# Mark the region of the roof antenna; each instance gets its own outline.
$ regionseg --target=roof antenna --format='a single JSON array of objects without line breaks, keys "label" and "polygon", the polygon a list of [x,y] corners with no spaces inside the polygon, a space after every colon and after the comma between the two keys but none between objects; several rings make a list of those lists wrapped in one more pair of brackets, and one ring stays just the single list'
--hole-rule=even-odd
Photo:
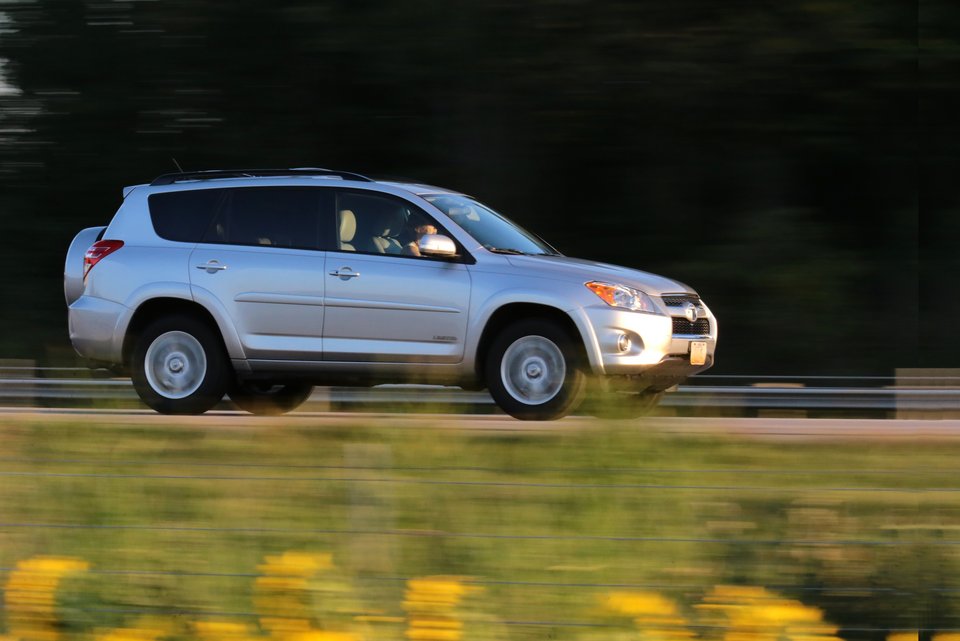
[{"label": "roof antenna", "polygon": [[184,171],[178,162],[175,157],[171,157],[171,159],[179,172],[184,174]]}]

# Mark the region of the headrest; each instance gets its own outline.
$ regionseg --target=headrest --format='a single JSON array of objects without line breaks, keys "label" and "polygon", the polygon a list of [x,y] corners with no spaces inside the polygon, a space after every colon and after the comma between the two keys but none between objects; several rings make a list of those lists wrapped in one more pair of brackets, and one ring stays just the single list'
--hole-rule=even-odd
[{"label": "headrest", "polygon": [[353,210],[345,209],[339,211],[339,238],[342,243],[348,243],[352,241],[356,233],[356,218]]}]

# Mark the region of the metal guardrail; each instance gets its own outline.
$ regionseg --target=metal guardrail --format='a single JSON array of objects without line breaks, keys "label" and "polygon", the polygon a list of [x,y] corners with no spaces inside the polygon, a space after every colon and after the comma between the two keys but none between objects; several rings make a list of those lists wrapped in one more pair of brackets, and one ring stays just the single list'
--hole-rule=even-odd
[{"label": "metal guardrail", "polygon": [[[664,396],[661,407],[682,410],[762,410],[767,409],[845,411],[960,413],[960,377],[944,376],[856,377],[767,377],[700,375],[694,383],[679,386]],[[117,404],[127,405],[139,403],[129,378],[113,378],[104,371],[73,368],[0,367],[0,402],[7,404],[75,407]],[[494,411],[493,401],[486,392],[470,392],[452,387],[413,385],[384,385],[370,388],[318,387],[308,403],[315,408],[335,406],[340,409],[356,407],[425,406],[434,405],[471,411]]]}]

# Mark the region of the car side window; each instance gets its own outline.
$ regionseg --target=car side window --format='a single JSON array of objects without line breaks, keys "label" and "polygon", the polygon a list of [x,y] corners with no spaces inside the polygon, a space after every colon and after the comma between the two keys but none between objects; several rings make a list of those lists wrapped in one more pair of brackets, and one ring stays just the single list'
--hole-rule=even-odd
[{"label": "car side window", "polygon": [[154,194],[149,196],[148,203],[152,223],[158,236],[166,240],[197,243],[201,241],[216,211],[225,191],[221,189],[201,189]]},{"label": "car side window", "polygon": [[330,191],[319,188],[277,187],[229,188],[218,215],[207,230],[203,242],[210,243],[315,250],[325,247],[325,229],[322,223],[332,207],[333,195]]},{"label": "car side window", "polygon": [[337,225],[338,235],[336,247],[339,251],[410,256],[415,257],[420,256],[417,241],[425,233],[437,234],[439,229],[435,221],[419,208],[398,198],[369,192],[339,191],[337,198]]}]

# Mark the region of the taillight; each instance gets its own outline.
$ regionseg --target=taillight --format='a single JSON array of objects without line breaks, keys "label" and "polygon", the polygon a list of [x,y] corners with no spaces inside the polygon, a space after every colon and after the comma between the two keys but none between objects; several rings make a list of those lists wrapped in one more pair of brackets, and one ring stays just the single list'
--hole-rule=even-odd
[{"label": "taillight", "polygon": [[93,244],[85,253],[84,258],[83,278],[85,280],[90,270],[102,259],[119,249],[124,245],[123,241],[117,240],[101,240]]}]

